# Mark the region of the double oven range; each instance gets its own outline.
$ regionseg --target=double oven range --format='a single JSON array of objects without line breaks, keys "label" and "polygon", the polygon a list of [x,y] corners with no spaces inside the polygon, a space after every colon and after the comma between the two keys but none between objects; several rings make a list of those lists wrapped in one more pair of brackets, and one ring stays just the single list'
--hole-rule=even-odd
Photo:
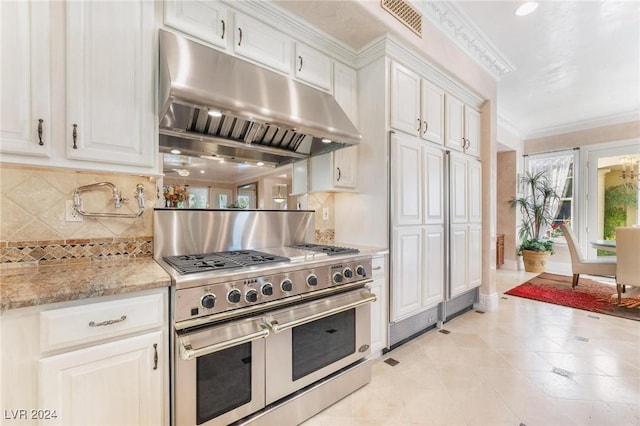
[{"label": "double oven range", "polygon": [[283,425],[299,423],[369,382],[371,378],[371,367],[366,357],[370,352],[370,305],[376,298],[365,286],[371,281],[371,255],[347,248],[309,244],[313,239],[313,211],[256,211],[155,209],[154,214],[154,257],[172,276],[170,345],[172,354],[171,371],[172,425],[260,424]]}]

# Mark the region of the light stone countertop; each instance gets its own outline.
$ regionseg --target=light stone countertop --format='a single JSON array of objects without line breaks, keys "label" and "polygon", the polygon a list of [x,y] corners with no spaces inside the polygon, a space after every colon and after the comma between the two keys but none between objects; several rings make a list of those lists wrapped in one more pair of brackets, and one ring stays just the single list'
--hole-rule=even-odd
[{"label": "light stone countertop", "polygon": [[92,259],[88,262],[69,264],[7,268],[0,269],[0,312],[11,309],[96,297],[134,292],[150,289],[171,286],[171,280],[167,272],[150,257],[140,258],[108,259]]}]

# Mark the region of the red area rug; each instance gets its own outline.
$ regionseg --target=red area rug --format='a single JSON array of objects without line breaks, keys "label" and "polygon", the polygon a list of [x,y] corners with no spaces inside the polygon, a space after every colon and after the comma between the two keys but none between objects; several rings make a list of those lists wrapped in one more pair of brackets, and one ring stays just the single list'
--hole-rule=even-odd
[{"label": "red area rug", "polygon": [[623,298],[620,305],[617,304],[616,284],[607,284],[584,278],[580,278],[578,286],[573,290],[571,286],[572,277],[548,273],[543,273],[506,292],[506,294],[569,307],[640,321],[640,293],[637,287],[627,287],[627,293],[623,293]]}]

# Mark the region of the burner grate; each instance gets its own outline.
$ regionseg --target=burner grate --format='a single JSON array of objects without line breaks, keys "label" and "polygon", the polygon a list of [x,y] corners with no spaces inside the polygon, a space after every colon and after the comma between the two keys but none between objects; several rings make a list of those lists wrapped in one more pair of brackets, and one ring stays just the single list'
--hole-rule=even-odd
[{"label": "burner grate", "polygon": [[235,268],[279,262],[287,262],[291,260],[285,257],[273,255],[266,253],[253,250],[240,250],[233,251],[183,255],[163,257],[163,260],[169,264],[181,274],[186,274],[216,270]]},{"label": "burner grate", "polygon": [[359,250],[354,248],[342,247],[328,245],[314,244],[308,243],[310,244],[300,244],[291,247],[293,248],[307,250],[325,253],[328,255],[349,254],[359,253]]}]

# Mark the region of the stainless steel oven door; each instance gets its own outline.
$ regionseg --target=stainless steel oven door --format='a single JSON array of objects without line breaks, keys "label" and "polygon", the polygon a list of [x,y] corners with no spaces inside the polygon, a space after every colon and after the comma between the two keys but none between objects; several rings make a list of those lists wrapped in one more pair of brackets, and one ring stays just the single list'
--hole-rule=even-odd
[{"label": "stainless steel oven door", "polygon": [[174,405],[175,425],[209,425],[228,424],[265,407],[265,375],[264,370],[265,338],[270,333],[261,319],[250,318],[231,322],[220,326],[209,327],[191,332],[181,332],[175,334]]},{"label": "stainless steel oven door", "polygon": [[365,288],[308,302],[288,309],[279,310],[269,314],[266,320],[272,332],[266,340],[266,403],[269,404],[325,377],[365,357],[370,353],[371,326],[370,321],[370,303],[376,300],[375,296]]}]

